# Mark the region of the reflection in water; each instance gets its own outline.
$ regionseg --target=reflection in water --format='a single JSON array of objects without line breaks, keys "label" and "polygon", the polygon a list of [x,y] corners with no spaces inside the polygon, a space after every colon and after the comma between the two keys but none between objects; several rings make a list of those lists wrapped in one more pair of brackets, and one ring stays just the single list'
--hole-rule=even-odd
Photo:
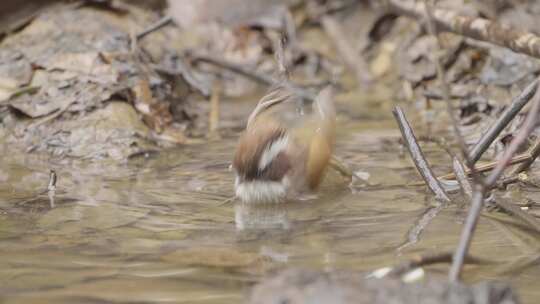
[{"label": "reflection in water", "polygon": [[239,202],[235,204],[235,224],[237,230],[262,229],[272,229],[279,228],[287,231],[290,227],[289,220],[287,214],[287,204],[281,203],[250,204]]}]

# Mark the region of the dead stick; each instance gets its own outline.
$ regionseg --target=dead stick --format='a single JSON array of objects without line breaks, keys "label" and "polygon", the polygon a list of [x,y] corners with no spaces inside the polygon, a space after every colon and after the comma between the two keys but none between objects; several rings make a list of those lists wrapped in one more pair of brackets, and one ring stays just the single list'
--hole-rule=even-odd
[{"label": "dead stick", "polygon": [[528,138],[531,133],[534,129],[537,121],[540,108],[540,90],[536,90],[536,92],[533,98],[533,105],[530,111],[527,116],[523,125],[514,138],[511,142],[509,146],[505,151],[502,157],[496,166],[486,180],[486,185],[489,187],[495,184],[499,177],[503,174],[504,170],[508,165],[515,153],[519,148]]},{"label": "dead stick", "polygon": [[512,171],[511,175],[516,175],[528,169],[540,155],[540,139],[537,139],[536,143],[533,146],[529,151],[530,158],[524,162],[522,163],[514,169]]},{"label": "dead stick", "polygon": [[421,149],[417,142],[416,138],[402,110],[399,106],[395,106],[393,112],[393,114],[399,126],[403,139],[405,140],[406,146],[417,169],[431,191],[435,194],[436,198],[445,202],[450,202],[450,199],[433,173],[428,163],[425,158]]},{"label": "dead stick", "polygon": [[455,175],[460,186],[464,194],[470,199],[472,198],[472,187],[468,179],[463,166],[462,164],[457,157],[453,157],[453,167]]},{"label": "dead stick", "polygon": [[[239,65],[216,58],[210,56],[202,55],[193,55],[192,58],[195,62],[198,61],[204,62],[221,68],[226,69],[246,77],[264,85],[270,86],[280,82],[279,80],[261,73],[258,73],[250,69],[245,68]],[[284,81],[280,81],[283,83],[301,97],[310,100],[314,100],[315,96],[313,93],[294,84]]]},{"label": "dead stick", "polygon": [[[475,165],[475,170],[478,172],[484,172],[489,171],[496,167],[498,163],[498,161],[494,161],[482,165],[476,166]],[[529,153],[524,153],[526,154],[518,155],[511,159],[508,165],[512,165],[516,164],[521,163],[530,159],[531,157]],[[438,177],[438,179],[453,179],[457,176],[453,173],[449,173]],[[468,176],[472,174],[471,170],[469,168],[465,169],[465,171]]]},{"label": "dead stick", "polygon": [[[443,252],[441,253],[424,255],[422,256],[417,256],[394,267],[392,269],[389,275],[401,275],[415,268],[430,265],[441,263],[452,263],[453,252]],[[465,259],[465,263],[476,264],[482,264],[491,263],[491,261],[486,260],[467,255]]]},{"label": "dead stick", "polygon": [[511,142],[509,146],[495,168],[487,178],[484,185],[477,185],[473,197],[472,204],[467,217],[460,239],[459,243],[453,258],[453,262],[449,274],[449,278],[452,283],[459,280],[463,266],[464,258],[467,255],[483,204],[486,191],[493,187],[518,149],[527,139],[530,134],[535,128],[540,108],[540,90],[537,90],[533,98],[533,104],[532,108],[528,114],[523,125],[515,137]]},{"label": "dead stick", "polygon": [[530,100],[536,92],[538,83],[538,79],[536,79],[531,83],[513,100],[509,106],[489,128],[482,136],[469,155],[474,164],[480,159],[483,154],[502,131]]},{"label": "dead stick", "polygon": [[484,187],[480,185],[476,185],[476,188],[474,192],[470,210],[469,211],[461,235],[457,248],[453,256],[453,259],[449,274],[449,279],[451,282],[455,282],[459,280],[465,259],[468,253],[472,238],[475,231],[479,216],[483,207],[483,204],[485,195],[485,191]]},{"label": "dead stick", "polygon": [[458,141],[461,153],[467,165],[471,170],[473,178],[476,183],[481,183],[482,181],[475,169],[474,164],[469,155],[468,149],[464,138],[459,128],[457,120],[454,113],[450,99],[450,87],[446,80],[446,75],[443,66],[441,57],[442,45],[436,30],[435,25],[434,18],[430,7],[426,0],[424,1],[425,7],[425,16],[429,33],[437,40],[437,50],[435,63],[436,63],[437,76],[443,95],[446,106],[447,113],[451,121],[454,134]]},{"label": "dead stick", "polygon": [[[479,40],[485,41],[508,48],[516,52],[526,54],[540,59],[540,37],[528,32],[514,29],[508,26],[499,24],[484,18],[462,16],[450,10],[433,9],[433,18],[438,30],[448,31]],[[422,19],[425,11],[425,4],[420,2],[397,0],[387,0],[386,2],[389,8],[398,13],[417,19]]]},{"label": "dead stick", "polygon": [[196,54],[192,56],[193,61],[197,62],[198,61],[203,62],[222,68],[226,69],[246,77],[264,85],[273,85],[276,81],[275,79],[269,76],[256,72],[251,69],[246,68],[239,65],[216,58],[209,56]]},{"label": "dead stick", "polygon": [[152,24],[141,32],[137,34],[136,35],[136,39],[139,40],[146,36],[147,35],[167,25],[173,21],[172,17],[170,16],[165,16],[156,22]]}]

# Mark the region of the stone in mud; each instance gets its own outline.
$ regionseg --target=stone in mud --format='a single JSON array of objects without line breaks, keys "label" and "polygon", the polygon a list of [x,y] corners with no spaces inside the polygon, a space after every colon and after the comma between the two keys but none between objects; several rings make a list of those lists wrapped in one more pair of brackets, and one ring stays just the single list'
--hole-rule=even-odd
[{"label": "stone in mud", "polygon": [[423,282],[407,284],[395,279],[365,279],[365,275],[361,273],[343,272],[336,272],[326,273],[306,270],[290,269],[263,281],[253,288],[248,304],[321,304],[325,303],[344,304],[350,303],[359,304],[366,303],[419,304],[455,304],[459,303],[482,304],[509,304],[520,303],[509,287],[503,283],[492,283],[484,282],[471,286],[460,284],[450,284],[446,282],[429,279]]}]

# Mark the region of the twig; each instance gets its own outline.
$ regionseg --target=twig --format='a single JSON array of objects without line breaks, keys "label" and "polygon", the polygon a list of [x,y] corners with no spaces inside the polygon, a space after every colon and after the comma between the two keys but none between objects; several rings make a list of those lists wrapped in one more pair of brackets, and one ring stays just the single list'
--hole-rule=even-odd
[{"label": "twig", "polygon": [[194,62],[200,61],[225,69],[229,70],[240,75],[244,76],[257,82],[261,84],[269,86],[273,85],[277,83],[281,83],[289,88],[295,92],[298,96],[310,100],[315,100],[315,95],[311,92],[305,89],[301,88],[294,84],[284,81],[280,81],[264,74],[245,68],[239,65],[206,55],[191,55]]},{"label": "twig", "polygon": [[472,198],[472,187],[469,181],[468,180],[463,166],[457,157],[454,157],[453,162],[453,168],[458,182],[464,194],[470,199]]},{"label": "twig", "polygon": [[537,139],[535,144],[534,144],[532,148],[529,149],[528,153],[530,157],[529,159],[522,163],[512,170],[511,175],[516,175],[528,169],[540,155],[540,139]]},{"label": "twig", "polygon": [[523,125],[504,153],[503,156],[498,163],[486,180],[486,185],[489,187],[495,184],[498,179],[502,174],[512,158],[521,145],[527,140],[530,134],[534,130],[537,121],[540,108],[540,90],[536,90],[536,92],[533,98],[533,105],[524,122]]},{"label": "twig", "polygon": [[[489,171],[496,167],[498,163],[498,161],[493,161],[481,165],[475,166],[475,170],[480,173]],[[513,157],[510,161],[508,165],[512,165],[524,162],[530,160],[531,156],[529,152]],[[442,179],[452,179],[456,178],[456,177],[455,173],[450,173],[437,177],[439,180]],[[465,172],[467,176],[471,175],[471,171],[468,167],[467,169],[466,167]]]},{"label": "twig", "polygon": [[41,118],[27,127],[28,131],[50,121],[60,116],[66,111],[70,108],[69,107],[77,101],[76,99],[72,99],[60,109],[46,116]]},{"label": "twig", "polygon": [[536,92],[538,83],[538,79],[535,79],[513,100],[509,106],[489,128],[474,147],[470,153],[471,160],[475,163],[480,159],[483,154],[500,133],[521,110],[526,105]]},{"label": "twig", "polygon": [[[421,256],[413,257],[412,259],[393,267],[389,275],[395,275],[399,276],[415,268],[430,265],[441,263],[452,263],[453,252],[443,252],[441,253],[433,254]],[[465,259],[465,263],[475,264],[490,263],[490,261],[481,259],[467,255]]]},{"label": "twig", "polygon": [[472,203],[465,222],[457,248],[453,256],[453,260],[449,274],[449,279],[451,282],[455,282],[459,280],[464,261],[469,249],[472,238],[475,231],[479,216],[481,212],[485,195],[485,188],[481,185],[477,185],[473,196]]},{"label": "twig", "polygon": [[352,181],[355,174],[343,161],[334,155],[332,155],[330,161],[330,167],[339,173],[344,177]]},{"label": "twig", "polygon": [[172,17],[170,16],[165,16],[156,22],[152,24],[142,31],[137,34],[136,35],[136,39],[139,40],[143,38],[147,35],[167,25],[173,21]]},{"label": "twig", "polygon": [[239,65],[216,58],[211,56],[198,54],[191,55],[191,57],[194,62],[198,62],[198,61],[206,63],[225,69],[229,70],[235,73],[239,74],[257,82],[264,85],[273,85],[277,80],[271,77],[261,73],[257,72]]},{"label": "twig", "polygon": [[468,251],[484,201],[486,191],[493,187],[520,146],[525,142],[537,123],[540,106],[540,90],[536,90],[533,100],[533,106],[528,114],[524,123],[518,133],[512,141],[495,168],[487,178],[484,185],[477,185],[473,197],[472,204],[470,209],[463,229],[458,246],[454,255],[453,262],[449,274],[450,281],[454,282],[459,280],[463,265],[464,257]]},{"label": "twig", "polygon": [[[485,41],[508,48],[516,52],[526,54],[540,59],[540,38],[532,33],[514,29],[508,26],[504,26],[484,18],[461,16],[451,10],[433,9],[433,18],[438,30],[448,31],[479,40]],[[420,2],[397,0],[387,0],[386,3],[389,8],[396,12],[413,18],[420,19],[423,17],[425,10],[425,4]]]},{"label": "twig", "polygon": [[399,106],[395,106],[393,112],[393,114],[399,126],[402,135],[412,159],[414,162],[417,169],[429,188],[435,195],[437,199],[446,202],[450,202],[450,199],[433,173],[423,154],[422,150],[418,144],[412,129],[409,124],[402,110]]},{"label": "twig", "polygon": [[454,133],[459,145],[463,158],[468,166],[471,170],[474,179],[476,183],[480,183],[481,179],[475,169],[474,164],[471,160],[465,140],[459,128],[457,120],[454,113],[450,99],[450,87],[446,81],[446,77],[441,58],[442,47],[441,42],[437,34],[431,9],[426,0],[424,1],[425,7],[425,16],[429,33],[436,39],[438,47],[435,60],[439,85],[441,87],[444,101],[445,101],[447,113],[450,119]]}]

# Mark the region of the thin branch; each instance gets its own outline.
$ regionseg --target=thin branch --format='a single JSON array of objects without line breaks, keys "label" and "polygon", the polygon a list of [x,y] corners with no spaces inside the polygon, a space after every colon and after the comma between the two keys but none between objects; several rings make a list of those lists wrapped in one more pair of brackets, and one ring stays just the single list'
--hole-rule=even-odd
[{"label": "thin branch", "polygon": [[206,55],[197,55],[191,55],[192,60],[196,62],[198,61],[207,63],[220,68],[225,69],[238,74],[246,77],[254,81],[264,85],[269,86],[273,85],[277,83],[282,83],[288,87],[301,97],[310,100],[314,100],[315,96],[312,92],[287,81],[281,81],[272,77],[266,75],[252,70],[239,65]]},{"label": "thin branch", "polygon": [[[453,253],[451,252],[441,252],[443,253],[432,254],[414,257],[409,260],[402,263],[392,268],[392,269],[389,275],[395,275],[399,276],[415,268],[425,266],[442,263],[452,263]],[[482,264],[491,263],[490,261],[482,259],[467,255],[465,258],[465,263],[474,264]]]},{"label": "thin branch", "polygon": [[[531,159],[531,156],[529,152],[526,152],[526,153],[516,156],[513,157],[508,164],[508,165],[512,165],[521,163],[526,162]],[[483,164],[475,166],[475,170],[480,173],[489,171],[496,167],[498,163],[498,161],[494,161]],[[440,180],[441,179],[449,180],[447,179],[455,179],[456,177],[455,173],[451,173],[436,177]],[[465,172],[468,176],[472,174],[471,169],[467,168],[466,167]],[[417,185],[415,184],[410,184],[413,185]]]},{"label": "thin branch", "polygon": [[485,194],[484,186],[477,185],[473,196],[472,203],[463,228],[458,246],[453,256],[453,260],[449,274],[449,279],[451,282],[455,282],[459,280],[465,259],[468,253],[472,239],[483,205]]},{"label": "thin branch", "polygon": [[438,48],[435,60],[439,85],[441,87],[444,101],[445,101],[447,113],[450,119],[454,133],[459,145],[463,158],[468,166],[472,171],[472,175],[476,183],[481,183],[482,181],[475,169],[474,164],[469,155],[468,149],[464,138],[459,128],[458,121],[455,116],[450,99],[450,87],[446,80],[446,75],[443,66],[441,57],[442,45],[437,33],[431,8],[425,1],[425,18],[427,22],[427,27],[430,34],[436,39]]},{"label": "thin branch", "polygon": [[417,169],[431,191],[435,194],[436,198],[445,202],[450,202],[450,198],[442,187],[440,183],[436,178],[424,156],[422,151],[417,142],[415,135],[406,118],[402,110],[399,106],[395,106],[393,112],[393,114],[399,126],[403,139],[405,140],[406,146]]},{"label": "thin branch", "polygon": [[453,262],[449,274],[450,281],[454,282],[459,280],[463,266],[464,258],[468,252],[484,201],[486,193],[490,188],[494,186],[497,181],[518,149],[526,140],[535,127],[537,121],[540,108],[540,90],[537,90],[533,98],[533,105],[523,125],[506,150],[503,156],[499,161],[494,169],[486,180],[485,185],[477,185],[473,197],[472,204],[467,217],[460,239],[458,246],[454,255]]},{"label": "thin branch", "polygon": [[[505,25],[504,26],[484,18],[475,17],[461,16],[451,10],[433,9],[433,18],[438,30],[447,31],[455,33],[478,40],[485,41],[508,48],[516,52],[526,54],[540,59],[540,38],[534,34],[525,31],[517,30]],[[386,3],[389,8],[398,13],[417,19],[422,19],[425,11],[425,4],[420,2],[397,0],[387,0]]]},{"label": "thin branch", "polygon": [[246,77],[254,81],[264,85],[273,85],[277,80],[265,74],[259,73],[257,72],[234,63],[233,63],[207,55],[197,54],[192,54],[191,59],[195,62],[202,62],[210,64],[217,67],[225,69]]},{"label": "thin branch", "polygon": [[511,176],[512,175],[516,175],[528,169],[540,155],[540,139],[537,139],[536,142],[531,149],[529,149],[528,153],[530,156],[530,158],[512,170]]},{"label": "thin branch", "polygon": [[462,164],[457,157],[454,157],[453,162],[453,168],[458,182],[464,194],[470,199],[471,199],[473,194],[472,189],[472,187],[468,179],[467,180],[467,175]]},{"label": "thin branch", "polygon": [[139,40],[143,38],[147,35],[167,25],[173,21],[172,17],[170,16],[165,16],[156,22],[152,24],[142,31],[137,34],[136,35],[136,39]]},{"label": "thin branch", "polygon": [[482,136],[481,138],[471,151],[470,157],[474,164],[480,159],[483,154],[502,131],[530,100],[536,92],[538,83],[538,79],[536,79],[528,85],[521,93],[521,94],[514,98],[509,106],[489,128]]},{"label": "thin branch", "polygon": [[531,133],[534,129],[537,121],[540,108],[540,90],[536,90],[536,92],[533,98],[533,105],[529,112],[523,125],[519,131],[506,150],[503,156],[498,163],[486,180],[486,185],[489,187],[495,184],[500,176],[503,174],[504,170],[508,165],[510,161],[516,152],[519,148],[528,138]]}]

